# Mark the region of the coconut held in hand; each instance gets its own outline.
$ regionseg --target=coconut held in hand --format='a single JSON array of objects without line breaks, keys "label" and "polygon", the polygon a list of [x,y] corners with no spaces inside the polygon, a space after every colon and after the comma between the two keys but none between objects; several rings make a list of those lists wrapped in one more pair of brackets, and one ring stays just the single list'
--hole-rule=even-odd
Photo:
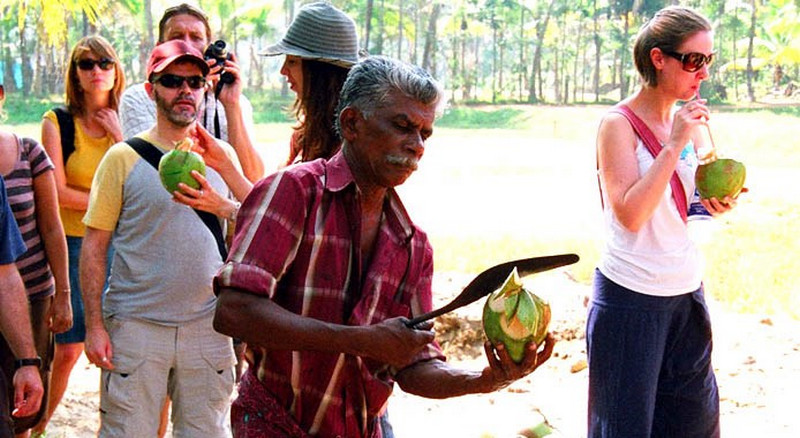
[{"label": "coconut held in hand", "polygon": [[727,196],[734,198],[741,192],[744,186],[746,174],[745,166],[742,163],[732,159],[724,158],[720,158],[697,167],[695,178],[695,182],[699,193],[702,199],[716,198],[721,201]]},{"label": "coconut held in hand", "polygon": [[520,363],[525,355],[526,346],[530,341],[540,346],[546,336],[548,327],[551,317],[551,313],[549,304],[523,287],[515,267],[502,287],[490,295],[483,308],[483,326],[485,334],[493,345],[504,344],[510,356],[516,363]]},{"label": "coconut held in hand", "polygon": [[206,171],[206,167],[203,158],[198,153],[191,151],[192,145],[192,140],[187,138],[178,142],[173,150],[163,155],[159,162],[158,171],[162,184],[170,194],[178,190],[178,183],[183,183],[195,189],[199,189],[201,184],[191,175],[191,171],[195,170],[205,177]]}]

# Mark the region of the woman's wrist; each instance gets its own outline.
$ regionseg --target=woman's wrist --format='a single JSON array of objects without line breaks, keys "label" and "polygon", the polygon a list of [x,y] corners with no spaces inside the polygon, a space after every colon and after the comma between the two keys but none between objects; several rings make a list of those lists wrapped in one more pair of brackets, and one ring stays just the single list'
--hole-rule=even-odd
[{"label": "woman's wrist", "polygon": [[226,219],[232,222],[235,221],[241,206],[241,203],[237,201],[230,201],[232,202],[231,207],[228,211],[228,212],[225,216]]}]

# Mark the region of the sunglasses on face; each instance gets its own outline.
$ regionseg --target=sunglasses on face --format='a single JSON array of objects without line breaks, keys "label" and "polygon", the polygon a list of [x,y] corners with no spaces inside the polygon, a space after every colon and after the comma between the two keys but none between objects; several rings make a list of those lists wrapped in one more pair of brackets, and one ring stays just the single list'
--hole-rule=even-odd
[{"label": "sunglasses on face", "polygon": [[197,90],[203,88],[206,84],[206,78],[198,75],[188,77],[171,74],[165,74],[154,78],[151,82],[161,84],[163,87],[172,89],[181,88],[185,80],[189,87],[189,88]]},{"label": "sunglasses on face", "polygon": [[663,53],[678,60],[682,63],[682,69],[687,72],[695,72],[701,69],[703,66],[712,64],[714,59],[714,53],[707,55],[698,52],[694,52],[683,54],[677,52],[667,51],[663,51]]},{"label": "sunglasses on face", "polygon": [[93,70],[95,65],[99,66],[103,70],[107,71],[113,68],[115,64],[114,61],[108,58],[104,58],[99,60],[87,59],[80,59],[77,63],[78,68],[85,71],[89,71]]}]

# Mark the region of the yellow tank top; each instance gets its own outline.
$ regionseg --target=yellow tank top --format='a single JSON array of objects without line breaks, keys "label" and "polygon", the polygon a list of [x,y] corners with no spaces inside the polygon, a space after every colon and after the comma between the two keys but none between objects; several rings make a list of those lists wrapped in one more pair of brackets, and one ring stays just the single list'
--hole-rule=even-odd
[{"label": "yellow tank top", "polygon": [[[97,138],[89,136],[83,129],[81,124],[75,119],[75,150],[69,157],[65,166],[66,182],[69,187],[89,193],[94,175],[101,160],[107,151],[114,143],[113,138],[109,135]],[[85,225],[81,222],[86,210],[76,210],[61,207],[60,214],[66,235],[70,236],[81,237],[85,234]],[[59,128],[57,117],[53,111],[47,111],[43,117],[50,120]]]}]

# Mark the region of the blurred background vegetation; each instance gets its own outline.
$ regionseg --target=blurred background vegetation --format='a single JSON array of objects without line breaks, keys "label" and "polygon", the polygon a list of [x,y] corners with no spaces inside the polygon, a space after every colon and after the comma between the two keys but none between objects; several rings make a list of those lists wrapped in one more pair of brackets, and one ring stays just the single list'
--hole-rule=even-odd
[{"label": "blurred background vegetation", "polygon": [[[452,105],[527,103],[550,104],[611,103],[632,93],[638,83],[630,53],[636,31],[655,11],[672,2],[696,7],[713,21],[715,32],[717,59],[702,92],[712,103],[745,106],[761,103],[796,104],[800,99],[795,84],[800,73],[800,18],[797,0],[693,0],[687,1],[635,0],[335,0],[331,2],[348,13],[359,25],[360,43],[373,54],[383,54],[412,62],[429,70],[446,85]],[[141,81],[143,66],[157,36],[157,24],[164,9],[180,2],[175,0],[0,0],[0,72],[9,97],[6,108],[10,124],[38,120],[44,110],[63,99],[63,66],[73,44],[84,35],[98,33],[111,40],[123,61],[129,85]],[[287,121],[285,109],[293,98],[279,72],[281,57],[266,58],[256,55],[261,48],[279,39],[303,1],[188,0],[209,13],[215,38],[225,39],[237,56],[247,85],[246,94],[254,103],[258,122]]]},{"label": "blurred background vegetation", "polygon": [[[437,124],[422,169],[403,188],[415,220],[430,234],[436,250],[436,271],[477,272],[493,263],[529,254],[575,251],[583,258],[569,273],[575,280],[588,285],[597,258],[600,236],[593,148],[597,122],[607,106],[633,92],[638,81],[629,55],[636,30],[668,1],[642,0],[343,0],[331,2],[353,16],[359,27],[361,44],[373,54],[385,54],[424,66],[445,84],[451,104]],[[698,8],[714,22],[717,58],[702,94],[712,102],[714,138],[724,153],[747,163],[749,192],[734,212],[718,221],[703,247],[709,259],[707,286],[710,294],[735,311],[787,315],[800,320],[800,265],[795,256],[800,228],[800,192],[789,188],[800,164],[792,139],[800,137],[800,96],[794,87],[800,73],[800,0],[699,0],[674,2]],[[3,108],[12,131],[38,139],[42,113],[63,100],[63,70],[69,50],[81,36],[97,32],[111,40],[124,63],[129,85],[143,80],[142,66],[152,47],[157,24],[164,9],[180,1],[138,0],[0,0],[0,73],[8,94]],[[254,140],[263,154],[284,157],[293,121],[287,110],[294,98],[278,72],[283,57],[266,58],[255,55],[261,48],[278,40],[302,1],[189,0],[209,13],[215,35],[233,46],[247,84],[245,92],[253,104],[257,123]]]}]

